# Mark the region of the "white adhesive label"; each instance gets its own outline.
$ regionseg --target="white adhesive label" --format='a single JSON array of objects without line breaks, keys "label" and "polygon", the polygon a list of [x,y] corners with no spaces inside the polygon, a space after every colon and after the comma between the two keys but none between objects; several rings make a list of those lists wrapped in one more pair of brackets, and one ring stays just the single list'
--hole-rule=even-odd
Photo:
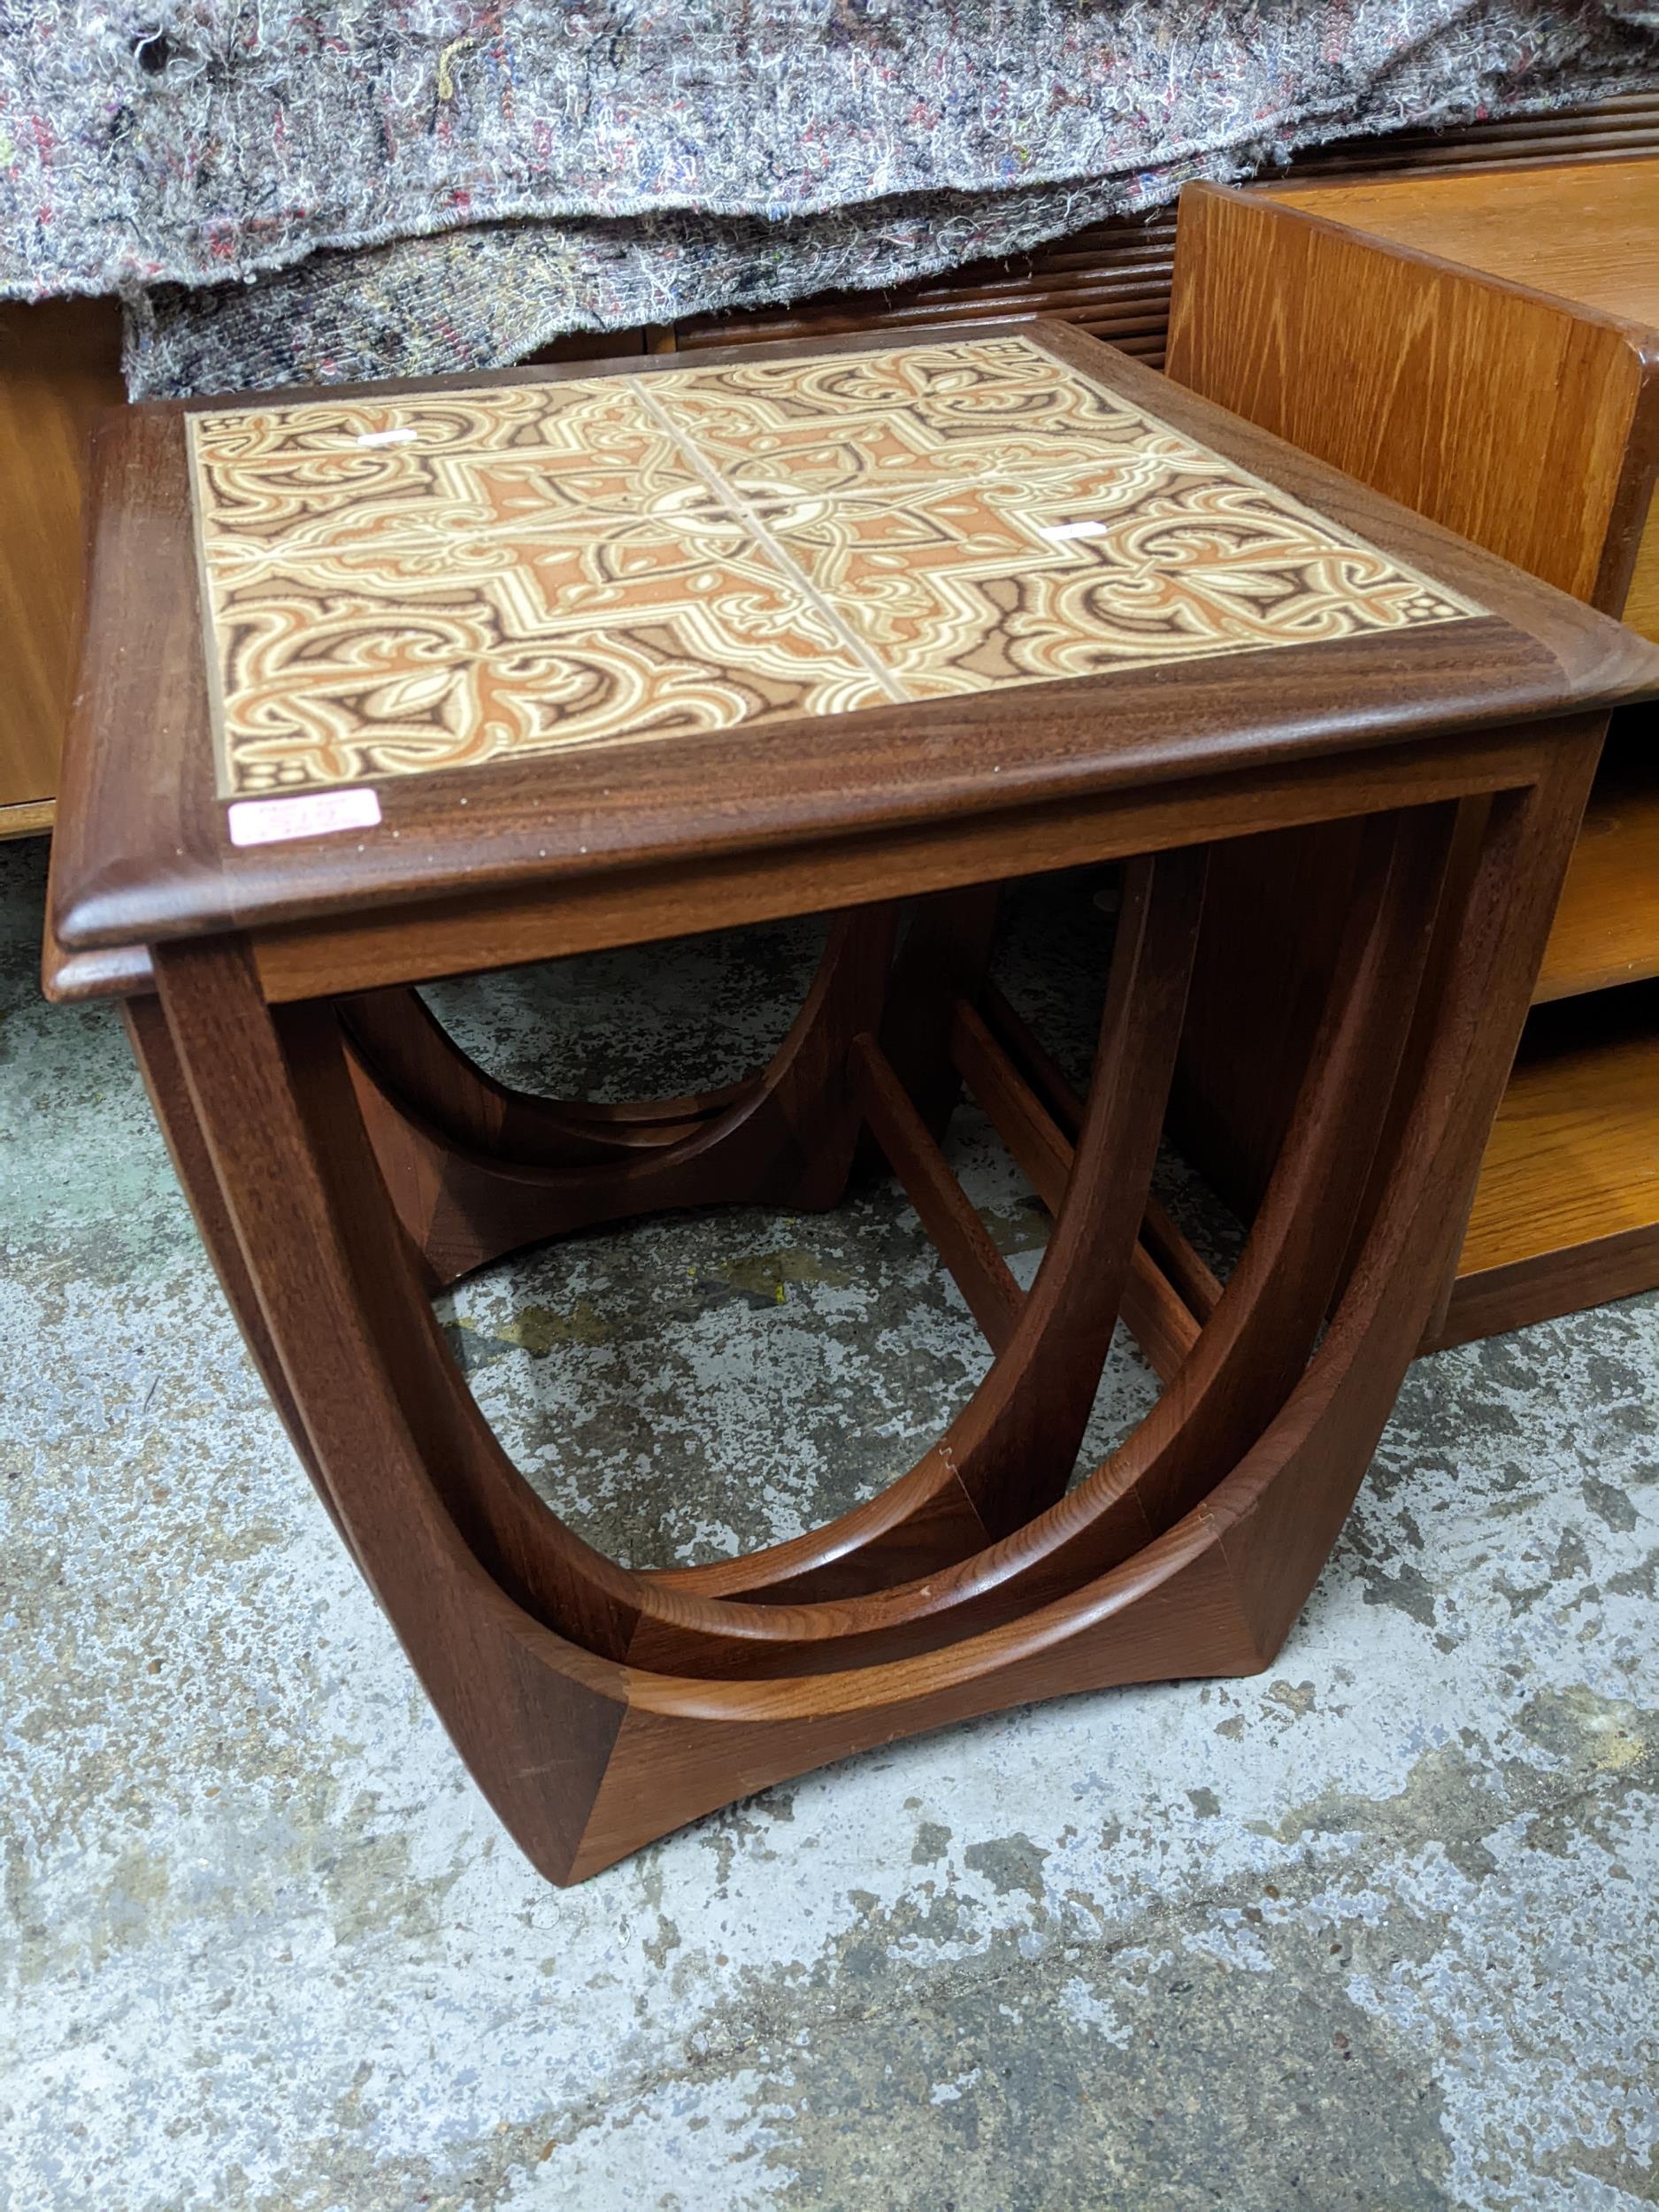
[{"label": "white adhesive label", "polygon": [[1100,520],[1083,519],[1051,526],[1040,526],[1040,534],[1054,541],[1094,537],[1106,534],[1106,525]]},{"label": "white adhesive label", "polygon": [[419,434],[414,427],[400,427],[358,434],[355,442],[359,447],[379,447],[415,442]]},{"label": "white adhesive label", "polygon": [[239,848],[377,826],[382,818],[378,792],[369,787],[234,802],[228,808],[228,827],[231,842]]}]

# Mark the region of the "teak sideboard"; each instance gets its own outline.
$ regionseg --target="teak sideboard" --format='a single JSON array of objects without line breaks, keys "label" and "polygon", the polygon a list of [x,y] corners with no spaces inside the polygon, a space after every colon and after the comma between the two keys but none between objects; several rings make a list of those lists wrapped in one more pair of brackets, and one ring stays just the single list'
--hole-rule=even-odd
[{"label": "teak sideboard", "polygon": [[[1195,184],[1183,196],[1167,359],[1174,379],[1657,639],[1659,633],[1659,161],[1651,158],[1233,190]],[[1650,711],[1615,724],[1556,916],[1525,1036],[1485,1157],[1455,1283],[1430,1342],[1453,1344],[1659,1285],[1659,765]],[[1300,834],[1237,860],[1216,902],[1248,926],[1214,928],[1202,965],[1182,1095],[1189,1142],[1223,1186],[1250,1200],[1301,1044],[1301,999],[1325,961],[1347,862],[1339,846]]]}]

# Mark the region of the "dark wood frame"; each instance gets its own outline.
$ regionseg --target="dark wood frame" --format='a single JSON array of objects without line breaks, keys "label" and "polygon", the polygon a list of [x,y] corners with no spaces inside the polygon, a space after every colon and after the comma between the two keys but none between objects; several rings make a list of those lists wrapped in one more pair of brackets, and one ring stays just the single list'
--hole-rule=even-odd
[{"label": "dark wood frame", "polygon": [[[302,1456],[464,1755],[523,1847],[553,1880],[574,1880],[731,1797],[892,1736],[1041,1695],[1173,1675],[1250,1672],[1270,1663],[1307,1594],[1363,1473],[1430,1306],[1456,1223],[1448,1198],[1468,1175],[1504,1075],[1600,735],[1594,718],[1536,729],[1499,798],[1458,910],[1463,961],[1425,996],[1424,978],[1455,802],[1373,816],[1368,835],[1370,898],[1356,910],[1304,1102],[1238,1270],[1164,1361],[1170,1385],[1140,1429],[1080,1486],[1064,1488],[1130,1260],[1158,1113],[1144,1054],[1171,1057],[1202,849],[1181,850],[1148,990],[1137,987],[1152,863],[1139,870],[1092,1095],[1074,1148],[987,1023],[1010,1142],[1073,1164],[1050,1181],[1060,1215],[1042,1272],[1025,1299],[1002,1277],[870,1028],[856,1029],[858,990],[827,1027],[812,1005],[780,1060],[786,1079],[810,1030],[826,1076],[781,1148],[754,1127],[748,1100],[726,1108],[757,1190],[824,1204],[851,1149],[847,1094],[888,1151],[1001,1356],[949,1433],[882,1496],[805,1538],[714,1568],[635,1576],[594,1554],[536,1501],[493,1443],[433,1323],[416,1255],[437,1274],[457,1264],[453,1230],[492,1179],[524,1193],[524,1167],[451,1142],[351,1060],[353,1002],[266,1002],[244,939],[180,940],[154,949],[158,995],[129,1002],[130,1031],[200,1225]],[[591,1217],[593,1164],[541,1170],[524,1239]],[[656,1128],[686,1203],[703,1194],[692,1166],[708,1118],[677,1102]],[[869,965],[890,917],[879,908],[841,927],[829,967]],[[411,1209],[388,1125],[413,1117],[428,1202]],[[1428,1025],[1412,1095],[1386,1114],[1407,1031]],[[1318,1339],[1362,1206],[1371,1223],[1328,1330]],[[826,1115],[839,1132],[827,1153],[798,1144]],[[1139,1109],[1140,1156],[1126,1161],[1120,1115]],[[491,1254],[508,1238],[499,1221],[472,1248]],[[415,1241],[449,1208],[448,1238]],[[783,1087],[772,1070],[755,1087],[769,1103]]]}]

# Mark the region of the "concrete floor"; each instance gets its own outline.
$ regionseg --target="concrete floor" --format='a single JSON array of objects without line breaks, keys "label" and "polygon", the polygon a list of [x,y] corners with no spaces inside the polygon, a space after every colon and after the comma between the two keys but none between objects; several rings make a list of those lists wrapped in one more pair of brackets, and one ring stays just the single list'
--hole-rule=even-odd
[{"label": "concrete floor", "polygon": [[[260,1399],[108,1013],[46,1010],[34,987],[42,854],[0,848],[0,1601],[7,1903],[0,2026],[0,2207],[246,2212],[1080,2212],[1100,2207],[1611,2212],[1659,2202],[1659,1302],[1645,1298],[1418,1364],[1339,1550],[1279,1663],[1256,1680],[1107,1694],[1018,1712],[866,1757],[712,1817],[572,1893],[533,1876],[466,1780]],[[640,1564],[780,1536],[878,1485],[972,1386],[983,1348],[895,1197],[876,1187],[833,1220],[682,1220],[541,1254],[464,1287],[449,1317],[477,1393],[531,1476],[586,1532]],[[787,931],[444,993],[445,1014],[503,1070],[627,1090],[740,1068],[781,1024],[811,942]],[[1100,918],[1066,887],[1020,915],[1009,984],[1074,1056],[1087,1034]],[[981,1129],[964,1120],[955,1142],[972,1192],[1019,1269],[1034,1266],[1042,1219]],[[1094,1417],[1102,1448],[1146,1402],[1150,1378],[1118,1352]]]}]

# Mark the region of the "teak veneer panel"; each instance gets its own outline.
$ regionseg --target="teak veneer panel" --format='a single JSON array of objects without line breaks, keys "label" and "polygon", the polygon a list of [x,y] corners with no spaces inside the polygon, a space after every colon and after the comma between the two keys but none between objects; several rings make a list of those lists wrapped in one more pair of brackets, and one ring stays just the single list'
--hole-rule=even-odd
[{"label": "teak veneer panel", "polygon": [[[1659,336],[1561,299],[1477,278],[1445,260],[1374,238],[1347,220],[1352,187],[1295,194],[1187,188],[1171,328],[1169,373],[1227,407],[1574,595],[1617,611],[1648,516],[1653,457],[1632,447],[1646,383],[1659,372]],[[1455,196],[1471,179],[1421,180],[1415,188]],[[1659,187],[1659,160],[1638,167]]]},{"label": "teak veneer panel", "polygon": [[1622,614],[1624,620],[1647,636],[1659,640],[1659,498],[1650,504],[1647,521],[1639,543],[1633,569]]},{"label": "teak veneer panel", "polygon": [[[1293,775],[1191,777],[1171,792],[1088,798],[843,841],[712,861],[692,861],[650,874],[595,872],[532,900],[512,894],[434,901],[348,918],[303,921],[257,933],[251,950],[265,998],[275,1004],[332,990],[355,991],[661,940],[680,933],[689,914],[733,926],[871,902],[889,893],[896,867],[910,895],[941,892],[1004,876],[1027,875],[1161,850],[1196,837],[1358,815],[1401,803],[1513,787],[1524,733],[1500,732],[1467,743],[1433,773],[1404,748]],[[139,987],[121,953],[48,951],[47,985],[53,997],[77,997]]]},{"label": "teak veneer panel", "polygon": [[1616,320],[1659,326],[1659,266],[1632,247],[1659,221],[1659,162],[1650,158],[1577,165],[1569,161],[1525,169],[1468,171],[1454,178],[1404,177],[1272,188],[1275,198],[1376,238],[1596,309]]},{"label": "teak veneer panel", "polygon": [[[1659,159],[1273,186],[1243,191],[1194,185],[1183,197],[1169,359],[1171,375],[1586,600],[1659,636]],[[1310,985],[1343,895],[1344,851],[1324,835],[1279,841],[1256,861],[1240,855],[1211,886],[1212,927],[1199,966],[1179,1104],[1187,1141],[1247,1205],[1286,1112]],[[1540,1001],[1598,990],[1659,972],[1655,790],[1650,718],[1635,717],[1592,802],[1537,989]],[[1549,1184],[1560,1160],[1547,1145],[1516,1154],[1503,1172],[1503,1215],[1573,1235],[1574,1247],[1496,1262],[1464,1257],[1442,1342],[1513,1326],[1659,1281],[1659,1242],[1624,1226],[1616,1194],[1557,1208]],[[1607,1113],[1623,1114],[1627,1089],[1609,1089]],[[1249,932],[1227,928],[1226,913],[1250,916]]]}]

